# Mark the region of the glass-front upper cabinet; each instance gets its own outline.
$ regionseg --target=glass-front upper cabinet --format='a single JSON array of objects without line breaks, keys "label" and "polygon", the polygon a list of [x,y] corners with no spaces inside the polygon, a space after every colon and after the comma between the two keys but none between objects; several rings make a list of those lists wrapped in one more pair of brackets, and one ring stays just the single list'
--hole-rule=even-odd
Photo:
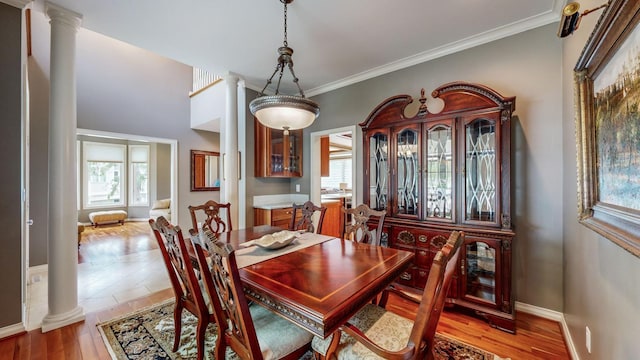
[{"label": "glass-front upper cabinet", "polygon": [[463,172],[464,176],[464,222],[483,222],[497,224],[499,220],[500,169],[499,144],[497,143],[498,119],[484,116],[464,121],[464,137],[465,155]]},{"label": "glass-front upper cabinet", "polygon": [[262,125],[255,119],[255,177],[302,177],[302,142],[303,130],[290,130],[287,136],[282,130],[269,128]]},{"label": "glass-front upper cabinet", "polygon": [[375,210],[387,210],[387,206],[389,186],[389,176],[390,172],[389,159],[389,150],[390,148],[388,131],[377,131],[365,139],[365,147],[368,154],[368,173],[369,187],[364,192],[368,192],[369,206]]},{"label": "glass-front upper cabinet", "polygon": [[394,205],[394,214],[400,217],[418,217],[420,206],[420,163],[420,124],[414,124],[407,127],[394,130],[394,141],[396,153],[395,167],[393,171],[396,191]]},{"label": "glass-front upper cabinet", "polygon": [[455,164],[454,153],[453,120],[437,121],[430,124],[425,124],[426,154],[425,174],[426,180],[425,190],[427,202],[424,217],[431,220],[451,222],[455,219],[454,184]]}]

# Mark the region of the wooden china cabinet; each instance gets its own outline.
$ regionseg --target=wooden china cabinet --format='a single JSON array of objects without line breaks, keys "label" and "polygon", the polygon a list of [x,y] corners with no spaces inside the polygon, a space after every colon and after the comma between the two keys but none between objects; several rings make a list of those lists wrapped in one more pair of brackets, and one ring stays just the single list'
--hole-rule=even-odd
[{"label": "wooden china cabinet", "polygon": [[514,298],[511,285],[512,269],[512,243],[515,235],[511,221],[510,188],[510,124],[515,105],[515,97],[504,97],[483,85],[457,82],[444,85],[433,91],[432,96],[444,103],[441,111],[431,113],[427,107],[423,88],[418,107],[410,95],[398,95],[385,100],[375,108],[361,125],[363,131],[364,153],[364,200],[372,209],[387,211],[383,235],[390,246],[415,252],[414,263],[409,270],[402,274],[398,282],[409,290],[421,291],[424,287],[434,255],[445,243],[452,230],[463,230],[466,236],[461,252],[461,260],[447,299],[448,303],[467,308],[488,320],[491,325],[510,332],[515,332]]},{"label": "wooden china cabinet", "polygon": [[267,127],[263,125],[254,117],[255,129],[255,177],[281,177],[285,178],[302,177],[302,144],[303,130],[290,130],[288,135],[285,135],[283,130],[273,129]]}]

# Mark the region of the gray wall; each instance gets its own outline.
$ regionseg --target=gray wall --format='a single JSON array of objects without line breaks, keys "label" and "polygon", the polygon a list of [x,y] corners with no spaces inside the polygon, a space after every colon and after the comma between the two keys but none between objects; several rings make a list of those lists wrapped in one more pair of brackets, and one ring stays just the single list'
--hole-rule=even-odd
[{"label": "gray wall", "polygon": [[[200,204],[210,199],[219,200],[219,192],[190,192],[190,149],[219,151],[219,134],[190,129],[190,102],[188,94],[191,89],[191,67],[81,28],[77,36],[77,100],[78,128],[167,139],[175,139],[178,143],[178,195],[179,225],[185,229],[190,229],[190,220],[187,208],[189,204]],[[31,206],[34,222],[30,239],[30,266],[47,263],[47,166],[49,42],[50,27],[43,13],[34,11],[32,15],[33,41],[33,56],[28,63],[30,67],[32,135],[32,174],[31,179],[32,199]]]},{"label": "gray wall", "polygon": [[[601,12],[583,18],[579,30],[563,41],[563,145],[564,179],[563,183],[564,225],[564,313],[577,351],[581,359],[637,359],[640,352],[640,259],[578,223],[577,218],[577,191],[573,80],[573,68]],[[592,354],[588,353],[585,344],[585,326],[590,327],[592,339]],[[601,5],[601,0],[581,1],[581,8],[589,9]]]},{"label": "gray wall", "polygon": [[[418,98],[422,87],[428,94],[439,85],[454,81],[463,81],[484,84],[506,96],[516,96],[516,106],[512,140],[513,156],[512,185],[515,194],[512,200],[515,229],[513,284],[517,301],[559,311],[563,307],[562,260],[562,203],[558,201],[562,196],[562,188],[557,180],[562,176],[562,142],[561,41],[555,36],[556,26],[550,25],[411,67],[314,97],[321,107],[320,116],[305,133],[352,125],[364,121],[375,106],[388,97],[399,94],[409,94]],[[302,182],[302,192],[309,192],[310,150],[308,140],[304,145],[304,178]],[[360,155],[357,159],[357,168],[362,169],[361,131],[358,126],[356,137]],[[362,187],[362,174],[358,173],[358,185]]]},{"label": "gray wall", "polygon": [[21,61],[21,10],[0,2],[0,116],[2,127],[3,138],[0,144],[0,161],[3,165],[2,187],[0,185],[0,227],[2,231],[2,251],[0,251],[0,297],[0,328],[21,322],[21,288],[22,238],[22,204],[21,197],[22,185],[21,148],[22,140],[21,81],[22,66]]}]

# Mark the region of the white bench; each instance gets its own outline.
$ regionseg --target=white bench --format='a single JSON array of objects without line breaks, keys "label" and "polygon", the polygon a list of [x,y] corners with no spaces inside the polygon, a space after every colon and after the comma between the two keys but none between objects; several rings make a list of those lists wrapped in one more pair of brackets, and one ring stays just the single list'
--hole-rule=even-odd
[{"label": "white bench", "polygon": [[89,217],[91,222],[94,227],[97,227],[99,223],[103,223],[118,222],[122,225],[124,224],[124,221],[127,217],[127,212],[123,210],[114,210],[110,211],[102,211],[90,212]]}]

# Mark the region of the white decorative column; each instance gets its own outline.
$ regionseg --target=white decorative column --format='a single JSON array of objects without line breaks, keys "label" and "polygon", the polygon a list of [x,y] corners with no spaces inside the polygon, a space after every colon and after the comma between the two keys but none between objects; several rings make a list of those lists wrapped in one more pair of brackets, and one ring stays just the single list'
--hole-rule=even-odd
[{"label": "white decorative column", "polygon": [[76,170],[76,129],[77,125],[75,60],[76,50],[76,34],[82,19],[81,15],[46,1],[44,10],[50,19],[51,30],[49,131],[49,216],[48,247],[48,313],[42,321],[42,331],[46,332],[69,324],[84,320],[84,311],[78,304],[77,275],[78,258],[77,247],[77,215]]},{"label": "white decorative column", "polygon": [[232,224],[239,224],[238,219],[239,200],[238,189],[238,184],[239,178],[238,173],[239,169],[238,134],[238,102],[237,89],[239,79],[237,75],[229,73],[225,77],[226,87],[226,115],[222,135],[225,141],[221,141],[224,147],[224,167],[225,181],[222,194],[223,198],[222,201],[231,203],[231,218]]}]

